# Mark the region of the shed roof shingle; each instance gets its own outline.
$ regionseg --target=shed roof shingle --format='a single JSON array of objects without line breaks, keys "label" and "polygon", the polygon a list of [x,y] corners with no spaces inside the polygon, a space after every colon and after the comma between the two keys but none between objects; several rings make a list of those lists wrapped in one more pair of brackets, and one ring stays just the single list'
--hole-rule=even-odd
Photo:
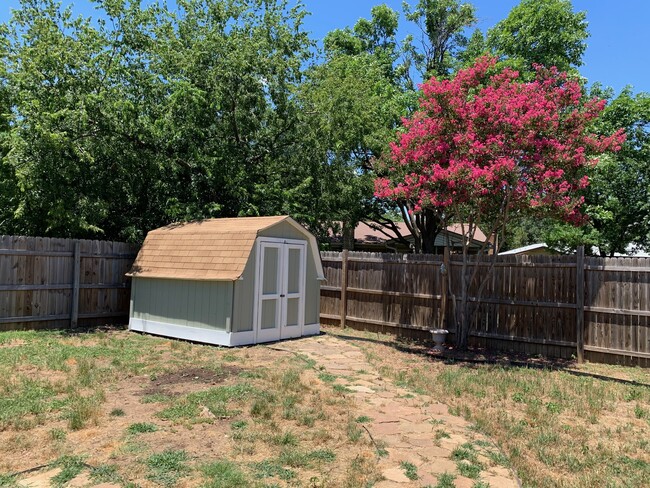
[{"label": "shed roof shingle", "polygon": [[256,217],[211,219],[188,223],[174,224],[150,231],[147,236],[128,276],[140,277],[197,280],[236,280],[242,275],[257,236],[258,232],[290,218],[286,216]]}]

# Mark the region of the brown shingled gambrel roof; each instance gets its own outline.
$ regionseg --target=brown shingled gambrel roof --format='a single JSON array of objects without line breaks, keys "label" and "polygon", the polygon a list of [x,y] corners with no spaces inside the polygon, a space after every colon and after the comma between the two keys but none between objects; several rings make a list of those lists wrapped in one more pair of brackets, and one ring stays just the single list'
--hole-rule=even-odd
[{"label": "brown shingled gambrel roof", "polygon": [[285,220],[294,225],[300,227],[289,216],[276,216],[274,217],[254,217],[211,219],[194,222],[169,225],[149,232],[128,276],[150,278],[184,279],[189,280],[237,280],[242,274],[247,263],[259,231],[266,229]]}]

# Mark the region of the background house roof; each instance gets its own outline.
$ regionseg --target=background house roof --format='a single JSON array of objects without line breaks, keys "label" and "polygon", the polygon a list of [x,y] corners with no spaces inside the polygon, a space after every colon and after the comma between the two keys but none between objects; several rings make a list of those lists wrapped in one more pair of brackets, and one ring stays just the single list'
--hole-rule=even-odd
[{"label": "background house roof", "polygon": [[[275,216],[273,217],[252,217],[211,219],[195,222],[175,224],[150,231],[147,236],[128,276],[152,278],[228,281],[237,280],[243,272],[259,232],[281,222],[286,221],[303,232],[308,239],[315,245],[315,238],[307,231],[288,216]],[[321,265],[319,258],[317,268]]]},{"label": "background house roof", "polygon": [[[397,235],[390,229],[376,224],[372,226],[364,222],[360,222],[355,229],[354,235],[355,241],[365,244],[381,244],[391,240],[397,240]],[[411,234],[407,226],[404,222],[394,222],[403,237],[409,239]],[[452,224],[447,227],[446,232],[460,236],[463,234],[461,224]],[[486,235],[477,227],[473,241],[481,243],[486,242]],[[381,227],[383,231],[377,229],[377,227]],[[443,229],[442,233],[446,233]]]}]

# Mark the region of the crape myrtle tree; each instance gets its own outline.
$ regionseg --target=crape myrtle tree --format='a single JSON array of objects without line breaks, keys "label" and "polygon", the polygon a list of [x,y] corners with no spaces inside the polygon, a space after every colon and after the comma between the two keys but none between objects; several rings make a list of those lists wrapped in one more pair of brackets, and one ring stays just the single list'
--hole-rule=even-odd
[{"label": "crape myrtle tree", "polygon": [[[580,84],[558,71],[538,66],[535,81],[521,82],[519,73],[509,68],[496,69],[496,58],[484,56],[449,80],[432,79],[423,84],[419,108],[404,124],[404,129],[379,168],[381,174],[375,181],[375,196],[392,200],[408,208],[408,216],[413,221],[425,212],[433,212],[443,224],[450,221],[462,222],[467,241],[463,242],[461,281],[456,287],[461,297],[453,296],[458,345],[466,348],[471,318],[468,295],[471,286],[476,286],[479,299],[487,278],[477,284],[478,259],[468,257],[468,245],[479,226],[498,243],[513,213],[552,217],[579,224],[586,218],[581,212],[583,197],[578,193],[588,185],[587,171],[594,163],[593,155],[618,150],[625,137],[621,129],[606,137],[588,133],[589,124],[604,110],[605,102],[596,98],[585,102]],[[497,243],[492,251],[496,257]]]}]

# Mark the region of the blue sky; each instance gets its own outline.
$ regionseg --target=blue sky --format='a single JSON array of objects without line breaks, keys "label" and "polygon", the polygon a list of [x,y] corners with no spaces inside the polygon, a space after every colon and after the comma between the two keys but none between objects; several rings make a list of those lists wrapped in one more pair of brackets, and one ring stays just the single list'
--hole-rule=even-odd
[{"label": "blue sky", "polygon": [[[624,0],[617,2],[609,0],[573,0],[574,10],[587,11],[590,36],[581,72],[591,83],[598,81],[619,91],[626,85],[631,84],[635,92],[645,91],[650,93],[650,50],[648,46],[650,18],[650,0]],[[330,30],[354,24],[359,17],[368,17],[372,6],[383,2],[401,13],[401,0],[317,0],[302,0],[310,14],[306,21],[306,27],[315,39],[320,40]],[[506,17],[511,8],[518,4],[519,0],[473,0],[479,19],[478,27],[484,31]],[[73,3],[75,12],[86,16],[95,14],[90,0],[63,0],[63,4]],[[17,8],[20,0],[0,0],[0,23],[9,19],[11,8]],[[402,36],[410,32],[402,16]],[[413,5],[417,0],[409,0]]]}]

